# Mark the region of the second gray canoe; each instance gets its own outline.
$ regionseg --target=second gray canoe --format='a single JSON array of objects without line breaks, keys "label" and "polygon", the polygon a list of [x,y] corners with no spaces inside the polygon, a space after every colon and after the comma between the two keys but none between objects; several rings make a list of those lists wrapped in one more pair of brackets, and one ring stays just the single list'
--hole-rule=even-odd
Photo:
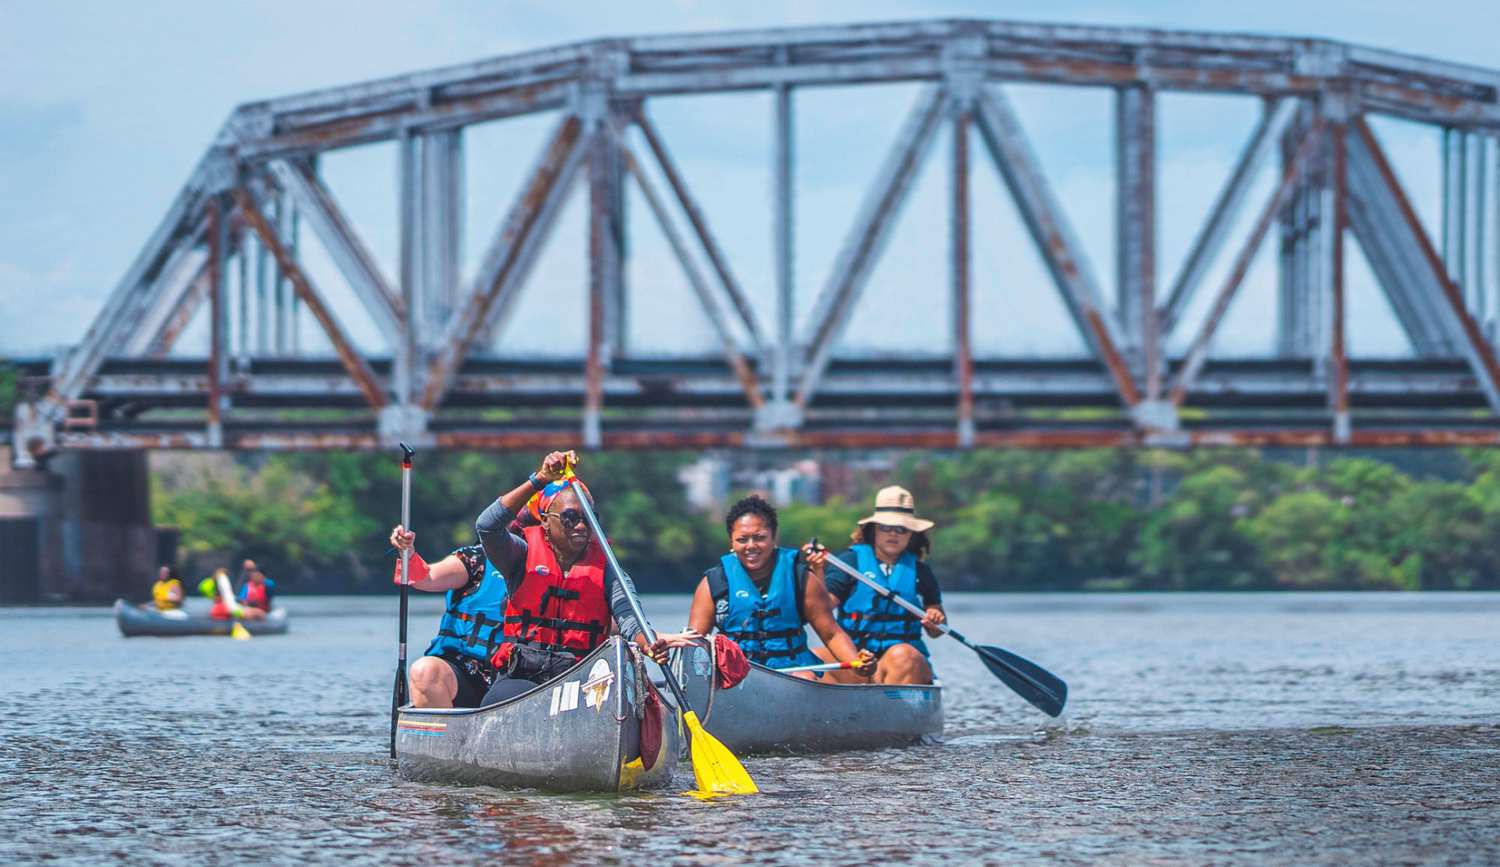
[{"label": "second gray canoe", "polygon": [[608,639],[568,672],[510,700],[475,709],[419,709],[408,706],[400,709],[396,746],[400,774],[407,779],[564,791],[613,792],[670,785],[679,752],[677,712],[663,700],[650,712],[643,694],[643,666],[617,636]]},{"label": "second gray canoe", "polygon": [[706,730],[736,753],[773,752],[827,752],[906,745],[940,737],[944,728],[940,685],[848,685],[806,680],[755,664],[743,681],[728,691],[716,688],[709,651],[705,647],[692,647],[678,653],[673,669]]},{"label": "second gray canoe", "polygon": [[[164,613],[154,608],[145,608],[132,605],[124,600],[116,600],[113,612],[119,629],[125,637],[146,636],[168,637],[206,635],[229,636],[235,621],[215,619],[203,614],[190,614],[179,608],[175,613]],[[275,608],[262,620],[239,620],[251,635],[280,635],[288,631],[288,616],[285,608]]]}]

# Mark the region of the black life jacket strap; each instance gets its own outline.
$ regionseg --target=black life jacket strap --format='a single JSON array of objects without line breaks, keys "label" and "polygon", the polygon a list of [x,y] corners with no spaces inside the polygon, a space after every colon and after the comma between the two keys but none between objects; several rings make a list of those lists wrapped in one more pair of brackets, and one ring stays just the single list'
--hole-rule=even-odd
[{"label": "black life jacket strap", "polygon": [[728,636],[737,642],[746,641],[762,641],[778,639],[787,639],[804,634],[803,629],[785,629],[781,630],[723,630]]}]

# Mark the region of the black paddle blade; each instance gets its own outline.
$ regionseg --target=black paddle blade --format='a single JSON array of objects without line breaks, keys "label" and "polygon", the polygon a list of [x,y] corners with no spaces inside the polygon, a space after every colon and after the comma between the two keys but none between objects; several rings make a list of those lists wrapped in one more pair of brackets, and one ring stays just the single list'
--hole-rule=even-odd
[{"label": "black paddle blade", "polygon": [[976,645],[975,649],[988,669],[1025,700],[1049,716],[1056,717],[1062,712],[1067,700],[1067,686],[1064,681],[1037,665],[1009,651],[994,646]]}]

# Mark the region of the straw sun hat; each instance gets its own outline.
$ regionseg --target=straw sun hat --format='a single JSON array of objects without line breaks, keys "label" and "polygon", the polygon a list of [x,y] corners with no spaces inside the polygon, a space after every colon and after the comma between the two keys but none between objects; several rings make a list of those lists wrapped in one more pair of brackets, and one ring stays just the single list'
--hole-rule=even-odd
[{"label": "straw sun hat", "polygon": [[915,517],[914,498],[908,490],[899,486],[890,486],[880,490],[876,496],[874,513],[858,522],[862,526],[868,523],[903,526],[914,532],[924,532],[934,527],[934,522]]}]

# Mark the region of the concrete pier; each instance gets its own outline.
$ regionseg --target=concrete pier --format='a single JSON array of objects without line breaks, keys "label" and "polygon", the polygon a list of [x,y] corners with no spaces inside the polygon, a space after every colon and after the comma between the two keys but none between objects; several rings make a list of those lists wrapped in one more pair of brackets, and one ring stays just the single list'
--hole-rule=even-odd
[{"label": "concrete pier", "polygon": [[106,602],[118,596],[144,597],[158,565],[157,530],[151,525],[148,453],[144,452],[77,452],[54,455],[43,468],[20,470],[12,468],[8,447],[0,447],[0,544],[6,549],[0,557],[0,603],[51,602]]}]

